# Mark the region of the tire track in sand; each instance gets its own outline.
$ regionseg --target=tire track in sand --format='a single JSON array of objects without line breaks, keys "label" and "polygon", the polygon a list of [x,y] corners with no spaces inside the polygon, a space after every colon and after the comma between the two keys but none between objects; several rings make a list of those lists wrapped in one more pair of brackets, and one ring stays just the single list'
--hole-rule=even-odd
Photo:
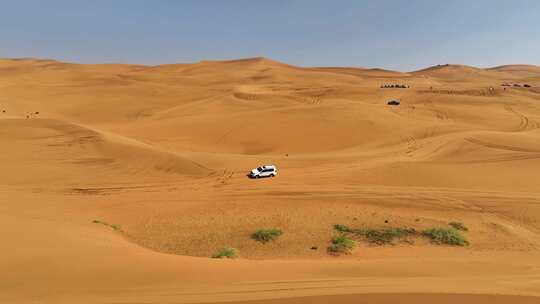
[{"label": "tire track in sand", "polygon": [[520,132],[532,129],[539,129],[540,125],[537,121],[531,120],[527,116],[522,114],[515,110],[509,105],[505,105],[504,108],[506,111],[516,116],[520,119],[520,122],[516,130],[512,130],[515,132]]},{"label": "tire track in sand", "polygon": [[466,137],[465,140],[471,143],[479,145],[484,147],[502,150],[506,150],[518,152],[535,153],[540,153],[540,150],[528,149],[513,146],[497,144],[470,137]]}]

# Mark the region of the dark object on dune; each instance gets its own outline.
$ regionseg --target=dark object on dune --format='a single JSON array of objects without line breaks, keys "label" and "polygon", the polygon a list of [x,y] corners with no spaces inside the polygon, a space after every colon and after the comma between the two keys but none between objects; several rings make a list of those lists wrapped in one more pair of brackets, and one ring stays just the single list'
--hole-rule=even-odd
[{"label": "dark object on dune", "polygon": [[391,100],[387,102],[387,105],[393,105],[395,106],[400,105],[400,101],[396,100]]},{"label": "dark object on dune", "polygon": [[384,84],[379,87],[381,88],[409,88],[410,86],[403,84]]},{"label": "dark object on dune", "polygon": [[523,87],[531,88],[529,87],[532,87],[528,84],[524,84]]},{"label": "dark object on dune", "polygon": [[34,114],[37,115],[40,113],[36,111]]},{"label": "dark object on dune", "polygon": [[512,86],[517,87],[521,87],[521,85],[519,84],[515,84]]}]

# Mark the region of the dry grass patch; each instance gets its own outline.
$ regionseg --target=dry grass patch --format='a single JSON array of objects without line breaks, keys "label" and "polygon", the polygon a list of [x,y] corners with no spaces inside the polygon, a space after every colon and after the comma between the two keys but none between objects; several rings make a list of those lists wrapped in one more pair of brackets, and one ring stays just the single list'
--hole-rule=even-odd
[{"label": "dry grass patch", "polygon": [[441,245],[464,246],[469,245],[469,243],[466,239],[458,230],[451,228],[431,228],[423,231],[423,235],[429,238],[435,244]]},{"label": "dry grass patch", "polygon": [[414,244],[414,238],[427,238],[434,244],[440,245],[463,246],[469,245],[469,243],[465,237],[460,231],[468,231],[467,227],[461,223],[455,222],[448,223],[453,228],[443,228],[437,227],[419,231],[413,228],[398,228],[394,227],[386,228],[381,228],[353,229],[341,224],[334,225],[334,229],[341,233],[341,237],[359,238],[366,241],[370,244],[375,245],[395,245],[398,243],[403,243]]},{"label": "dry grass patch", "polygon": [[277,240],[283,233],[280,229],[273,228],[271,229],[260,229],[251,235],[253,239],[260,242],[264,244],[268,242]]},{"label": "dry grass patch", "polygon": [[234,248],[229,247],[219,248],[218,251],[211,257],[214,258],[227,258],[231,259],[239,257],[238,256],[237,250]]},{"label": "dry grass patch", "polygon": [[355,246],[355,244],[354,240],[353,240],[348,237],[344,235],[340,235],[338,236],[333,238],[332,241],[331,245],[328,247],[328,251],[333,254],[350,254],[352,250]]},{"label": "dry grass patch", "polygon": [[353,231],[355,234],[361,236],[367,240],[371,244],[378,245],[382,245],[395,244],[396,241],[400,241],[410,236],[414,236],[417,234],[416,230],[408,228],[382,228],[380,229],[361,229]]},{"label": "dry grass patch", "polygon": [[468,229],[463,223],[459,222],[449,222],[448,225],[457,230],[464,231],[468,231]]}]

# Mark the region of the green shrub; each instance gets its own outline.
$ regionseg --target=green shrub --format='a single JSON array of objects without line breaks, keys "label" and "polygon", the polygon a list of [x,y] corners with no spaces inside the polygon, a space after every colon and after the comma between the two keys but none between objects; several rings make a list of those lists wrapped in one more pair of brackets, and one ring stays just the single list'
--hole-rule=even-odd
[{"label": "green shrub", "polygon": [[353,230],[347,226],[345,225],[340,224],[336,224],[335,226],[334,224],[334,229],[339,232],[345,233],[348,232],[352,232]]},{"label": "green shrub", "polygon": [[341,236],[334,237],[332,240],[332,244],[328,247],[328,251],[332,253],[338,254],[340,253],[349,254],[355,246],[355,242],[351,239],[344,235],[339,235]]},{"label": "green shrub", "polygon": [[463,223],[459,222],[451,222],[447,224],[451,225],[450,226],[457,230],[466,231],[468,231],[468,229]]},{"label": "green shrub", "polygon": [[384,228],[380,229],[372,229],[358,230],[356,233],[366,238],[369,243],[377,245],[381,245],[392,244],[395,239],[402,238],[407,236],[416,234],[416,231],[414,229],[394,228]]},{"label": "green shrub", "polygon": [[253,239],[262,243],[266,243],[270,241],[274,241],[282,235],[284,233],[279,229],[273,228],[271,229],[261,229],[252,234]]},{"label": "green shrub", "polygon": [[465,246],[470,244],[465,237],[460,231],[468,231],[467,227],[462,223],[456,222],[450,222],[449,225],[453,228],[433,228],[422,231],[418,231],[413,228],[397,228],[393,227],[376,229],[372,228],[364,229],[354,229],[341,224],[334,225],[334,229],[340,233],[340,236],[334,238],[328,250],[335,253],[344,252],[349,252],[354,245],[353,239],[360,238],[373,245],[392,245],[398,242],[409,244],[414,244],[416,238],[423,237],[430,239],[432,243],[442,245]]},{"label": "green shrub", "polygon": [[423,235],[431,239],[432,242],[436,244],[443,245],[462,246],[469,245],[469,243],[463,235],[459,231],[452,228],[431,228],[423,231]]},{"label": "green shrub", "polygon": [[236,249],[229,247],[223,247],[225,248],[221,248],[211,257],[216,258],[235,258],[237,257],[237,253]]}]

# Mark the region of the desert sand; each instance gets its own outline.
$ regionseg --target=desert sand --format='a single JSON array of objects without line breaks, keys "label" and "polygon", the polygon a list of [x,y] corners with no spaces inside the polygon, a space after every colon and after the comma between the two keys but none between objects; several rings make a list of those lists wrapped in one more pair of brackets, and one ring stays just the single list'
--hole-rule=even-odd
[{"label": "desert sand", "polygon": [[[540,303],[540,66],[514,65],[484,69],[460,65],[441,65],[407,73],[377,69],[331,67],[301,68],[263,58],[152,66],[117,64],[76,64],[37,59],[0,59],[0,249],[0,303],[330,303]],[[416,229],[444,226],[453,221],[465,223],[468,246],[435,245],[427,241],[378,246],[359,241],[351,254],[331,255],[326,250],[335,234],[335,223],[359,228],[410,227]],[[258,228],[280,228],[284,234],[277,240],[263,245],[249,237]],[[280,173],[275,178],[247,179],[247,172],[262,164],[277,164]],[[210,259],[219,247],[236,247],[240,256],[235,259]],[[380,88],[385,84],[405,84],[409,88]],[[386,105],[389,99],[400,99],[400,106]]]}]

